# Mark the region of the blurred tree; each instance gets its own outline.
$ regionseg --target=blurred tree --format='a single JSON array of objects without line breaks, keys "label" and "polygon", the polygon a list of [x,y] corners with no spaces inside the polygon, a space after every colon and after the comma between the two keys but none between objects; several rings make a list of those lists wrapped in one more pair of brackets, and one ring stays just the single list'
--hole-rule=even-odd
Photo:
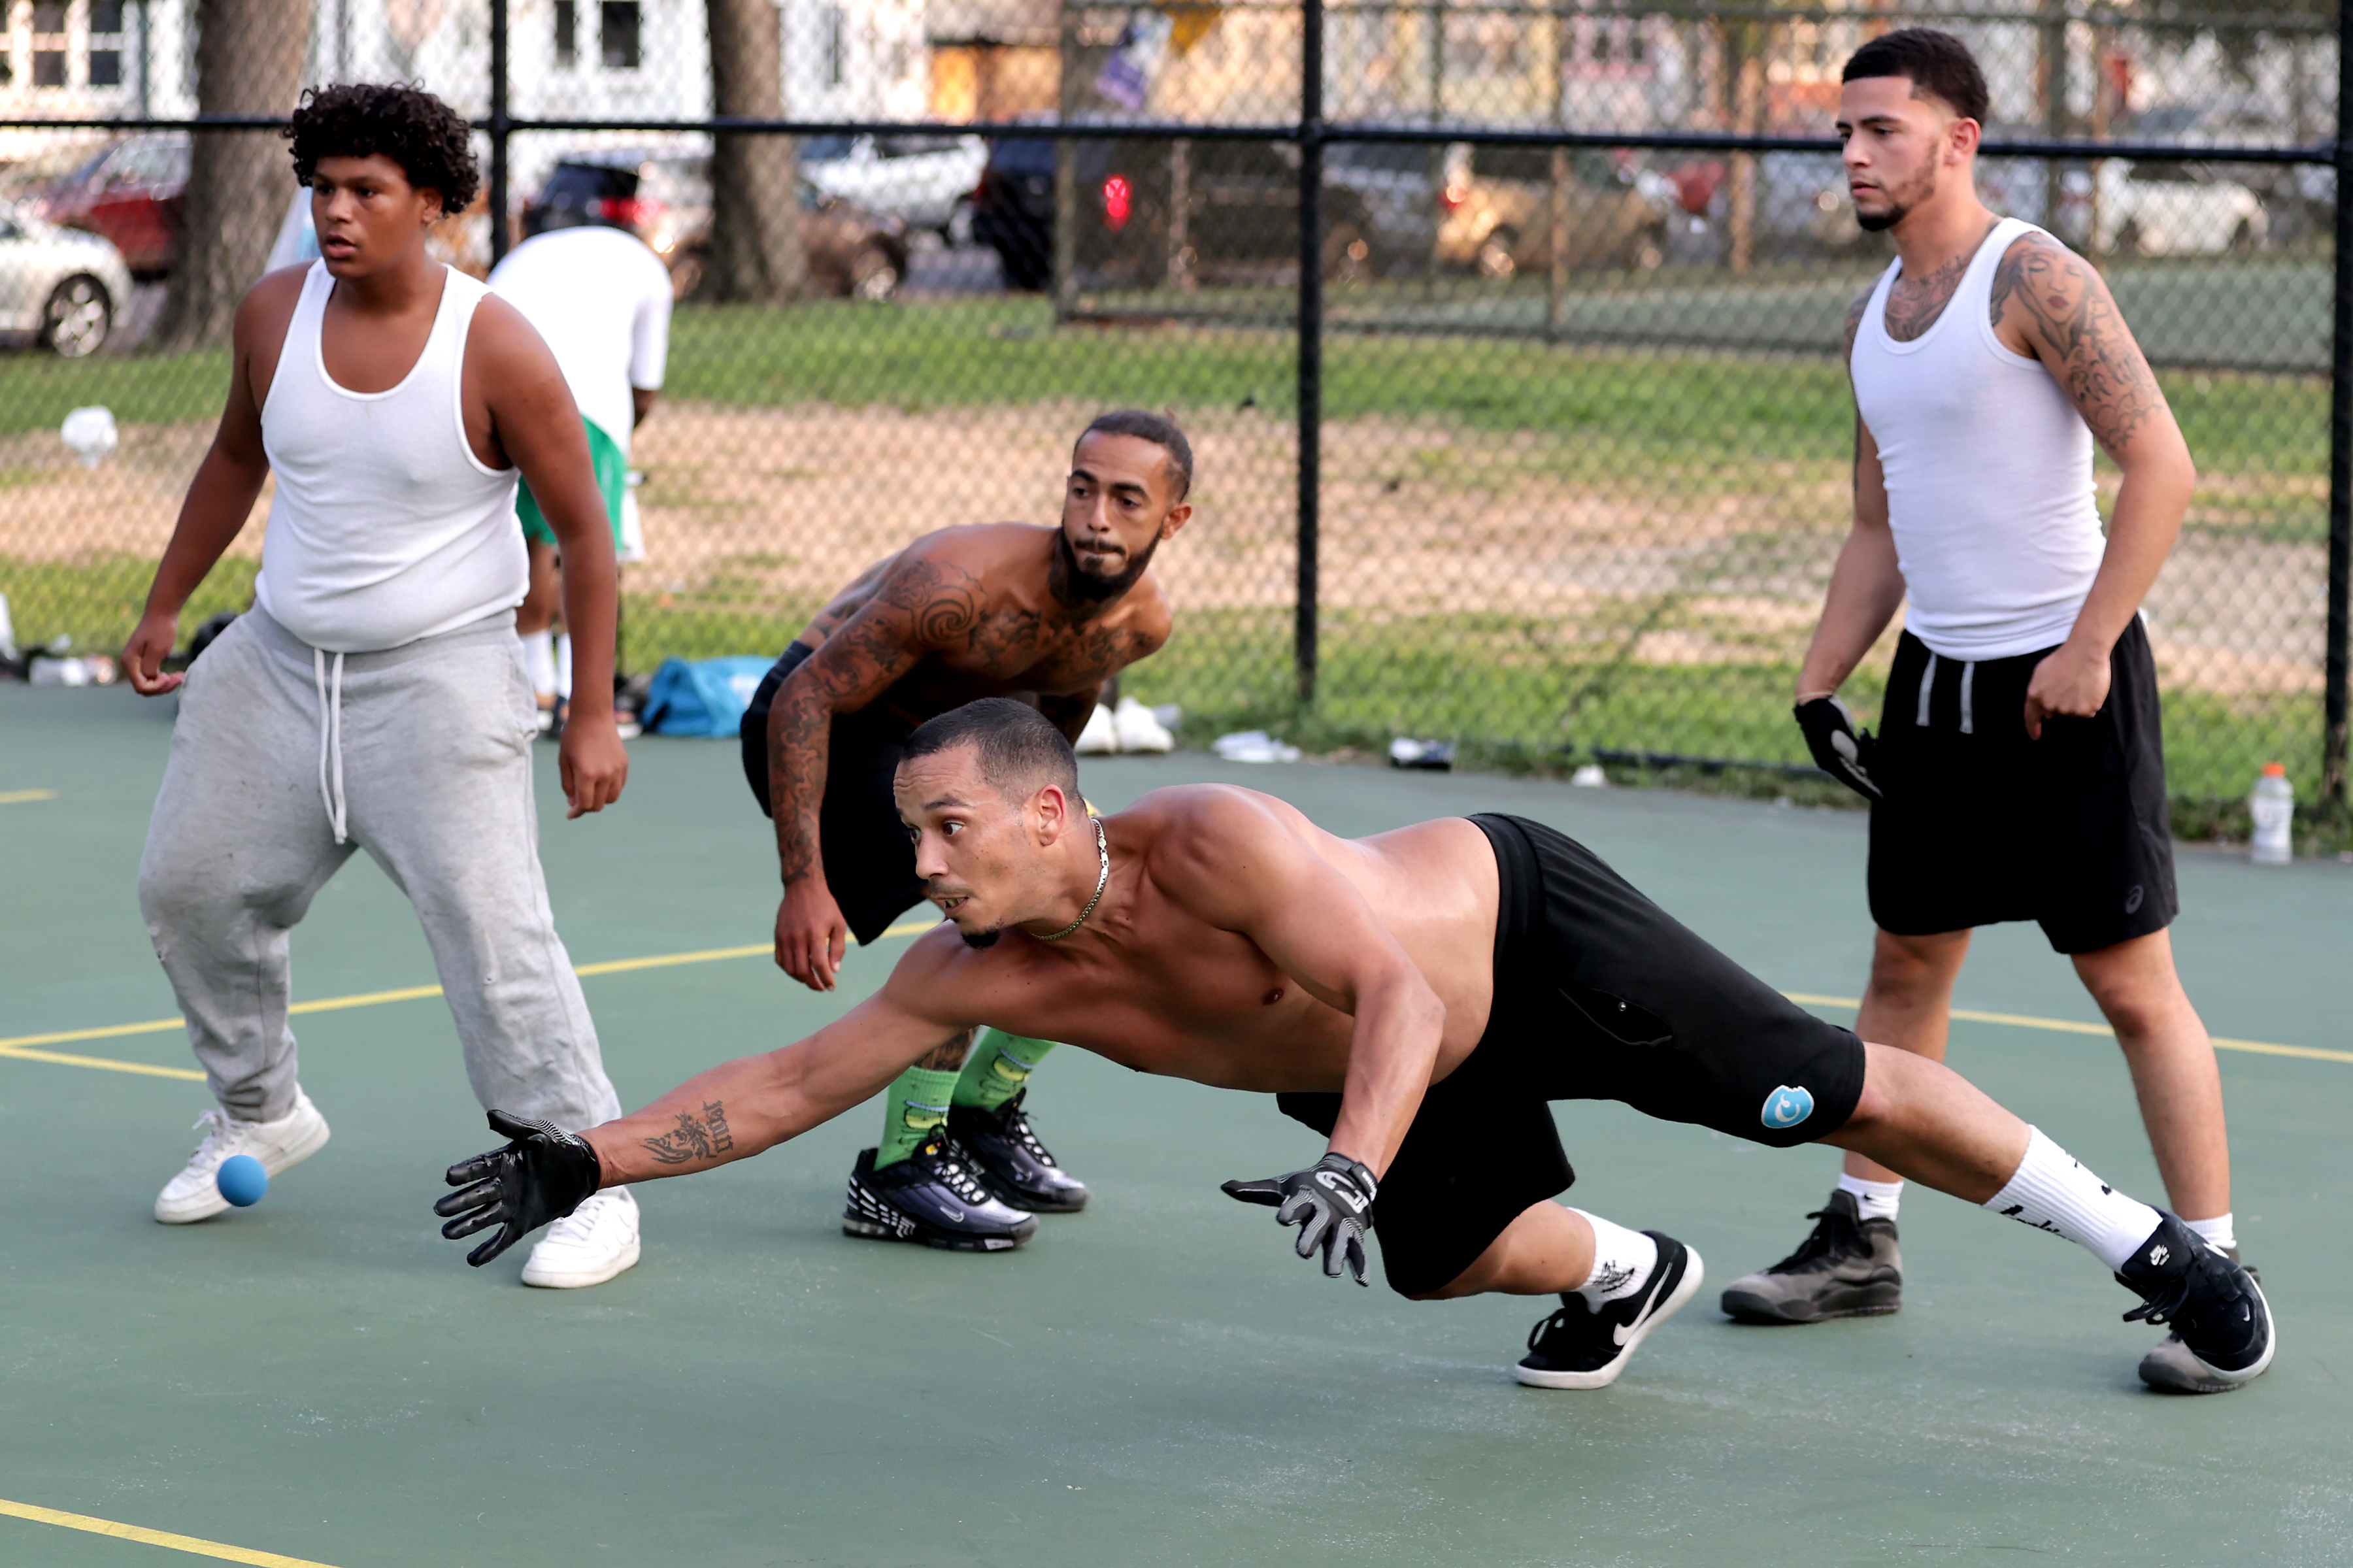
[{"label": "blurred tree", "polygon": [[[284,142],[274,131],[196,132],[185,197],[185,250],[173,274],[154,342],[161,349],[176,350],[227,341],[237,305],[260,274],[295,188]],[[311,0],[198,0],[195,9],[197,110],[201,114],[287,114],[299,91],[312,13]]]},{"label": "blurred tree", "polygon": [[[723,300],[760,301],[796,298],[807,290],[807,266],[801,233],[797,157],[793,141],[782,135],[717,136],[712,163],[712,212],[710,258],[702,290],[705,297]],[[776,0],[708,0],[708,31],[714,110],[719,117],[776,119],[784,117],[781,18]]]}]

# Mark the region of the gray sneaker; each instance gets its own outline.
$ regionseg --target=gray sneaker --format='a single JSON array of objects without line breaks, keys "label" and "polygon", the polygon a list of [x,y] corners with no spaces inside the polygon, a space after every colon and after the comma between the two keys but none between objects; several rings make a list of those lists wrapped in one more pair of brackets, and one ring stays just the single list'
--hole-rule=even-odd
[{"label": "gray sneaker", "polygon": [[1807,1216],[1819,1221],[1811,1234],[1793,1254],[1767,1269],[1735,1280],[1720,1298],[1723,1310],[1737,1321],[1755,1323],[1809,1323],[1839,1317],[1892,1314],[1900,1309],[1902,1277],[1896,1223],[1889,1219],[1861,1220],[1853,1194],[1835,1190],[1824,1208]]}]

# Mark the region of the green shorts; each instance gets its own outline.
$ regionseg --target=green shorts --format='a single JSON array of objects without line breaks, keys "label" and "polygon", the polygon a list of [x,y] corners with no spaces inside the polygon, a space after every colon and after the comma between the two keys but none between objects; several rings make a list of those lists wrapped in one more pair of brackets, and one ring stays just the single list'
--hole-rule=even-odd
[{"label": "green shorts", "polygon": [[[616,441],[596,424],[584,417],[582,421],[587,437],[594,475],[613,529],[616,547],[619,548],[623,498],[626,490],[627,459]],[[518,483],[516,510],[527,541],[554,546],[558,542],[526,483]]]}]

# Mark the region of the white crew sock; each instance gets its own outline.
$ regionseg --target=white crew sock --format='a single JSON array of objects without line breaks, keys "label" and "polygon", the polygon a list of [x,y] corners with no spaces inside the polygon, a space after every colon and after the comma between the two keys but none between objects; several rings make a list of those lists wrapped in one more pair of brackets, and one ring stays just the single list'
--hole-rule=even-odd
[{"label": "white crew sock", "polygon": [[1905,1184],[1904,1181],[1883,1182],[1870,1181],[1841,1172],[1837,1184],[1837,1190],[1848,1193],[1855,1198],[1860,1218],[1894,1221],[1897,1218],[1901,1196]]},{"label": "white crew sock", "polygon": [[1571,1209],[1589,1222],[1595,1239],[1594,1265],[1586,1281],[1575,1290],[1596,1310],[1607,1302],[1636,1292],[1647,1279],[1658,1260],[1658,1244],[1649,1236],[1628,1229],[1582,1209]]},{"label": "white crew sock", "polygon": [[2227,1252],[2235,1251],[2237,1247],[2232,1213],[2226,1212],[2217,1216],[2198,1220],[2184,1220],[2185,1224],[2211,1247]]},{"label": "white crew sock", "polygon": [[551,629],[543,628],[539,631],[522,634],[522,640],[525,671],[536,697],[551,700],[556,692],[556,671],[554,634]]},{"label": "white crew sock", "polygon": [[2159,1212],[2108,1186],[2039,1131],[2030,1127],[2030,1142],[2024,1157],[2006,1185],[1981,1206],[2078,1243],[2095,1254],[2112,1271],[2117,1269],[2161,1224]]},{"label": "white crew sock", "polygon": [[555,689],[558,695],[568,700],[572,697],[573,677],[573,655],[572,643],[567,632],[556,640],[556,668]]}]

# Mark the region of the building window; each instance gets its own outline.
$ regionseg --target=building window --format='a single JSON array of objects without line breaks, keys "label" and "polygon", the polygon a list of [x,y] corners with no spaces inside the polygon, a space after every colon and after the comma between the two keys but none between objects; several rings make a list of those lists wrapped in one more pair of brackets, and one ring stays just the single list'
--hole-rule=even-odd
[{"label": "building window", "polygon": [[114,87],[122,85],[126,0],[89,0],[89,84],[93,87]]},{"label": "building window", "polygon": [[609,69],[638,69],[642,62],[640,19],[642,11],[638,0],[601,0],[599,35],[601,65]]},{"label": "building window", "polygon": [[838,87],[845,85],[849,79],[849,21],[846,7],[828,5],[821,13],[822,46],[825,63],[825,79],[828,86]]},{"label": "building window", "polygon": [[32,9],[32,86],[38,87],[62,87],[67,85],[67,5],[64,0],[35,0]]},{"label": "building window", "polygon": [[578,0],[554,0],[554,63],[560,68],[575,68],[578,62]]}]

